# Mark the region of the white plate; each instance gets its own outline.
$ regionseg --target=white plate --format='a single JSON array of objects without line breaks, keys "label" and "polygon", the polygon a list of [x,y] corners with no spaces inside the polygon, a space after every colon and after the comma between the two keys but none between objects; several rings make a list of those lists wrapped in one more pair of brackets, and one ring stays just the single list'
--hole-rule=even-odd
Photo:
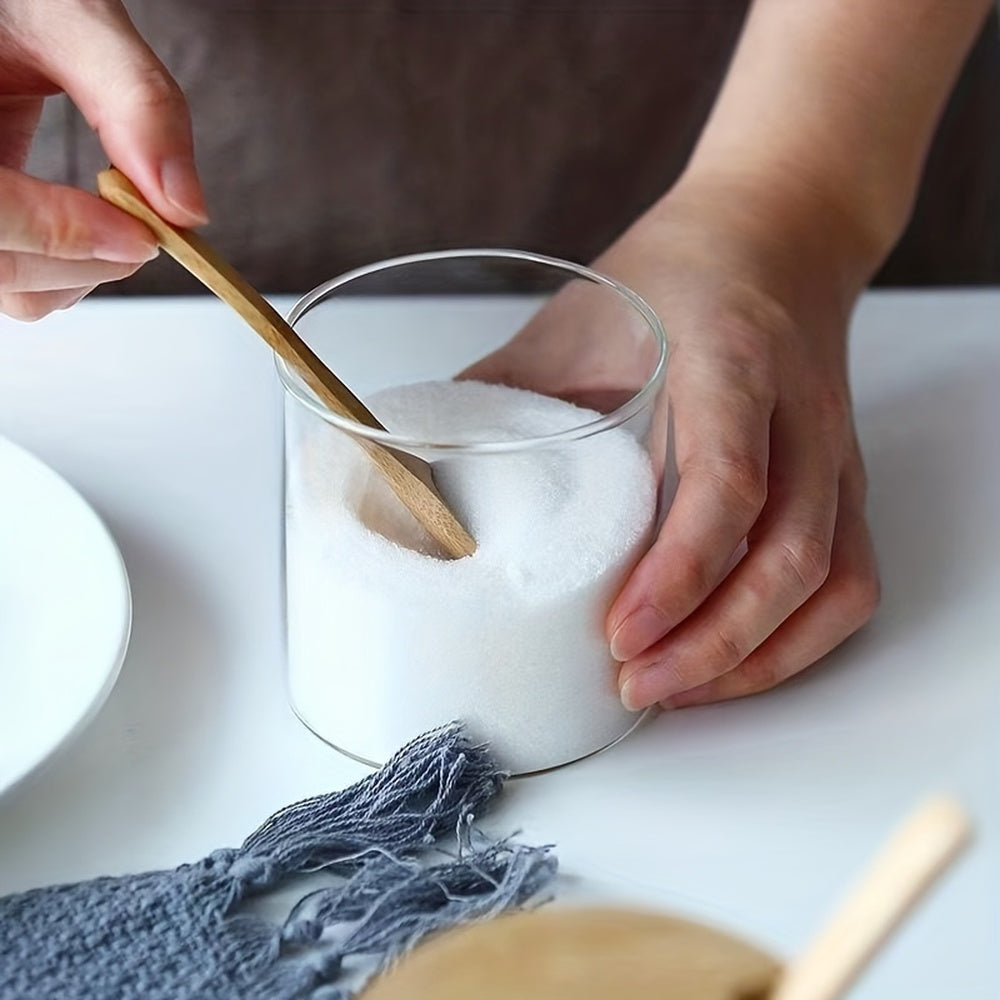
[{"label": "white plate", "polygon": [[131,623],[131,597],[125,569],[119,551],[104,524],[82,497],[51,469],[23,449],[0,437],[0,795],[14,786],[76,734],[91,720],[114,686],[127,647]]}]

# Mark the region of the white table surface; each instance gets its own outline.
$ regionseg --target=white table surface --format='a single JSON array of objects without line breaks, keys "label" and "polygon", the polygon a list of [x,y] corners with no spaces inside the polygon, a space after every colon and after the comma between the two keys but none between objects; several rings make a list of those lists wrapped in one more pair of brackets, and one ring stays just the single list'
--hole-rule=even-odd
[{"label": "white table surface", "polygon": [[[956,792],[975,815],[979,840],[851,994],[860,1000],[993,1000],[1000,996],[1000,731],[994,721],[1000,704],[1000,291],[869,294],[856,315],[852,360],[860,431],[871,477],[870,513],[883,573],[884,602],[873,624],[805,676],[761,698],[659,716],[614,750],[561,770],[512,783],[491,823],[557,846],[568,895],[652,904],[716,921],[786,955],[796,950],[899,818],[929,790]],[[33,451],[74,484],[102,515],[121,546],[134,593],[134,632],[121,678],[102,712],[68,749],[0,801],[0,893],[103,874],[172,866],[241,840],[270,812],[293,799],[346,785],[365,770],[318,741],[299,724],[284,701],[280,620],[280,400],[270,355],[219,303],[203,299],[93,301],[29,327],[0,318],[0,432]]]}]

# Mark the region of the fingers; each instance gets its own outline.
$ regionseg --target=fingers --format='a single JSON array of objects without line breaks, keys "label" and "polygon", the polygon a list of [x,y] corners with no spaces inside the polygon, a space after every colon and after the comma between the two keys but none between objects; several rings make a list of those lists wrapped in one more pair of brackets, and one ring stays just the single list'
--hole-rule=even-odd
[{"label": "fingers", "polygon": [[74,99],[98,133],[110,157],[129,174],[162,215],[182,226],[204,221],[204,206],[193,164],[191,130],[186,104],[177,86],[135,30],[118,0],[92,0],[54,5],[15,0],[4,7],[4,61],[13,89],[0,103],[3,137],[0,147],[0,231],[0,303],[7,314],[30,321],[77,300],[97,284],[127,276],[158,252],[152,233],[134,219],[93,196],[65,186],[47,184],[18,172],[38,120],[41,97],[61,87]]},{"label": "fingers", "polygon": [[204,196],[195,170],[191,126],[186,100],[174,80],[135,29],[120,3],[68,5],[59,33],[40,53],[52,78],[68,93],[97,133],[112,163],[128,175],[158,213],[179,226],[196,226],[206,221]]},{"label": "fingers", "polygon": [[5,292],[27,292],[74,289],[96,286],[101,283],[123,279],[133,273],[140,265],[136,263],[114,263],[98,260],[67,260],[35,254],[0,251],[0,288]]},{"label": "fingers", "polygon": [[[713,698],[718,690],[745,693],[778,683],[822,655],[862,624],[858,616],[871,614],[871,595],[863,589],[874,581],[874,561],[859,502],[829,474],[829,466],[821,458],[777,488],[751,538],[748,555],[703,606],[664,640],[621,668],[619,680],[625,704],[636,709],[660,701],[672,707]],[[805,451],[781,449],[783,456],[797,455],[800,468]]]},{"label": "fingers", "polygon": [[0,292],[0,311],[12,318],[26,322],[34,322],[54,311],[71,307],[92,291],[91,287],[63,289],[57,291],[35,292]]},{"label": "fingers", "polygon": [[613,656],[623,662],[639,655],[698,608],[723,578],[736,550],[757,520],[766,500],[770,425],[774,399],[767,390],[756,390],[735,371],[727,378],[724,363],[710,357],[689,359],[675,355],[670,391],[680,477],[676,494],[658,540],[636,568],[609,612],[608,628]]},{"label": "fingers", "polygon": [[33,321],[56,309],[67,307],[98,283],[122,279],[158,253],[153,235],[140,223],[97,198],[76,189],[46,183],[13,170],[0,168],[0,306],[4,313],[18,319]]},{"label": "fingers", "polygon": [[0,97],[0,165],[21,169],[26,162],[42,110],[43,102],[41,97],[11,95]]},{"label": "fingers", "polygon": [[49,184],[12,170],[0,169],[0,213],[4,222],[0,235],[0,250],[56,257],[65,260],[81,260],[94,259],[117,263],[140,263],[156,257],[157,247],[153,234],[139,222],[93,195],[67,186]]},{"label": "fingers", "polygon": [[36,254],[71,260],[99,259],[116,263],[139,263],[156,257],[156,242],[151,232],[139,222],[93,195],[65,186],[50,184],[9,169],[0,168],[0,250]]},{"label": "fingers", "polygon": [[863,626],[873,615],[879,601],[879,588],[874,551],[860,505],[841,506],[838,518],[828,580],[815,596],[794,613],[762,644],[735,668],[712,680],[666,699],[664,707],[679,708],[749,695],[767,690],[786,680],[831,651],[845,638]]}]

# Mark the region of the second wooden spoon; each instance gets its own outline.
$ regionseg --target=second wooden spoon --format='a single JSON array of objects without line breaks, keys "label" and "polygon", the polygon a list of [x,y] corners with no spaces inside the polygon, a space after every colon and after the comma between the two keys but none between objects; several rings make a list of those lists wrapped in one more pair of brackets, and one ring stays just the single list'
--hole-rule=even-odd
[{"label": "second wooden spoon", "polygon": [[[241,275],[208,244],[192,232],[175,227],[157,214],[123,173],[112,168],[98,174],[98,189],[102,198],[140,220],[152,230],[163,249],[231,307],[282,357],[331,411],[365,426],[385,430],[378,420],[301,339],[292,328]],[[358,439],[389,483],[395,494],[450,557],[457,558],[474,553],[477,544],[446,505],[435,486],[430,465],[409,453],[398,454],[374,442]]]}]

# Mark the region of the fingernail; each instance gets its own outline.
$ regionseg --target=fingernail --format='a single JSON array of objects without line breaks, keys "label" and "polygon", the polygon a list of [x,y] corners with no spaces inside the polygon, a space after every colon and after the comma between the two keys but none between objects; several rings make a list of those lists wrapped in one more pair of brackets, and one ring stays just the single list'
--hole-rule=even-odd
[{"label": "fingernail", "polygon": [[159,248],[155,243],[151,245],[148,243],[122,236],[117,232],[113,234],[95,234],[92,252],[95,259],[113,263],[136,264],[141,264],[155,259],[159,253]]},{"label": "fingernail", "polygon": [[610,641],[611,655],[619,662],[627,661],[642,652],[665,634],[668,629],[668,623],[663,614],[651,605],[644,605],[626,617],[613,634]]},{"label": "fingernail", "polygon": [[208,221],[204,198],[193,160],[188,157],[174,157],[164,161],[161,167],[160,175],[164,193],[168,200],[182,212],[191,217],[193,224],[202,224]]},{"label": "fingernail", "polygon": [[628,710],[635,711],[646,708],[656,703],[667,709],[684,707],[684,703],[680,700],[687,688],[674,668],[669,662],[659,662],[651,666],[633,670],[620,682],[620,697],[623,704]]},{"label": "fingernail", "polygon": [[647,707],[652,702],[646,702],[639,697],[640,692],[637,689],[637,682],[639,673],[633,674],[624,681],[620,689],[620,698],[625,708],[630,711],[639,711]]}]

